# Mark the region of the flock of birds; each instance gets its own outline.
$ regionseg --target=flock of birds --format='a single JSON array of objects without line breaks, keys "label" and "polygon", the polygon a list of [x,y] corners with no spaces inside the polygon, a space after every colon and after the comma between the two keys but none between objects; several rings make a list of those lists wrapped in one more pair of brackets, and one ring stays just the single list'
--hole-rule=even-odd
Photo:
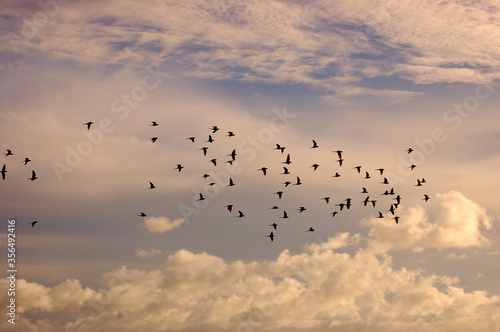
[{"label": "flock of birds", "polygon": [[[396,211],[401,202],[401,196],[396,194],[394,188],[390,188],[379,195],[390,196],[396,196],[391,200],[390,208],[386,211],[391,213],[396,224],[400,222],[400,217],[396,215]],[[334,217],[345,209],[349,210],[353,203],[352,198],[348,197],[339,203],[334,205],[339,209],[329,213]],[[361,187],[360,193],[367,194],[366,198],[360,202],[364,207],[371,205],[374,209],[377,205],[377,200],[369,197],[367,187]],[[282,166],[283,172],[279,175],[290,175],[289,165],[293,162],[291,156],[288,152],[282,164],[287,166]],[[220,129],[216,126],[211,126],[208,138],[205,142],[210,144],[214,142],[214,138],[216,134]],[[344,161],[342,149],[331,151],[336,154],[339,167],[342,167]],[[303,185],[300,177],[296,176],[295,184],[288,180],[282,183],[286,187]],[[389,186],[389,180],[384,175],[384,168],[378,168],[374,170],[383,178],[381,183]],[[237,152],[235,148],[227,156],[231,158],[224,162],[232,165],[236,160]],[[270,226],[274,229],[265,237],[269,237],[271,241],[274,241],[275,233],[278,227],[278,223],[274,222]],[[286,147],[277,143],[274,149],[284,154]],[[7,167],[4,163],[1,172],[2,180],[6,180]],[[256,170],[262,172],[263,176],[267,176],[269,167],[264,166]],[[206,158],[209,149],[208,145],[199,148]],[[414,185],[420,187],[426,182],[425,177],[421,179],[416,179],[417,183]],[[180,172],[185,168],[182,164],[177,164],[173,170]],[[280,201],[284,194],[284,190],[278,190],[275,193]],[[330,196],[319,198],[329,205],[332,198]],[[217,167],[217,158],[212,158],[206,161]],[[224,206],[230,213],[233,211],[234,204],[228,204]],[[313,139],[311,149],[319,149],[319,144]],[[371,179],[372,177],[368,171],[364,171],[363,179]],[[362,174],[362,166],[351,167],[359,174]],[[37,179],[36,172],[32,169],[32,174],[29,180],[33,181]],[[190,136],[185,139],[193,143],[197,142],[195,136]],[[289,214],[284,209],[281,219],[289,219]],[[93,123],[90,121],[83,124],[89,131]],[[246,215],[239,209],[236,218],[242,218]],[[227,187],[235,186],[234,180],[230,177]],[[226,136],[230,138],[235,136],[234,131],[228,131]],[[320,165],[315,163],[310,166],[315,172]],[[205,200],[204,195],[200,192],[197,201],[201,201]],[[303,205],[296,209],[301,213],[307,210]],[[4,157],[13,156],[13,152],[8,149]],[[424,194],[422,199],[426,202],[430,199],[430,195]],[[153,182],[149,182],[149,189],[155,189],[156,187]],[[22,162],[26,165],[32,161],[26,157]],[[378,210],[378,218],[385,218],[384,214]],[[154,143],[159,139],[155,136],[150,138],[151,142]],[[304,232],[315,232],[314,227],[310,227]],[[156,121],[152,121],[150,126],[155,127],[159,125]],[[411,154],[414,150],[411,147],[406,150],[407,154]],[[29,223],[33,227],[39,222],[36,220]],[[210,175],[205,173],[200,178],[207,179]],[[414,165],[409,165],[410,170],[414,170],[418,166]],[[147,217],[146,213],[140,212],[138,216],[143,217]],[[341,176],[337,171],[332,177],[337,178]],[[275,205],[269,209],[277,210],[280,208]],[[211,182],[207,185],[212,186],[217,183]]]},{"label": "flock of birds", "polygon": [[[391,212],[392,218],[397,225],[400,221],[400,217],[396,215],[396,211],[401,202],[401,196],[395,193],[394,188],[390,188],[379,195],[390,196],[394,196],[387,212]],[[209,150],[209,145],[213,143],[220,128],[216,126],[211,126],[207,140],[203,143],[209,143],[199,148],[208,162],[217,167],[218,163],[217,158],[211,158],[206,156]],[[330,213],[334,217],[345,209],[349,210],[353,203],[352,198],[348,197],[341,202],[335,205],[339,209]],[[364,207],[371,205],[374,209],[377,205],[377,200],[369,197],[367,187],[361,187],[361,193],[367,195],[365,199],[360,202]],[[293,163],[289,152],[282,163],[283,172],[279,175],[290,175],[289,165]],[[237,153],[236,149],[232,149],[231,153],[226,155],[229,159],[224,162],[232,165],[236,160]],[[331,151],[336,154],[339,167],[342,167],[344,161],[342,149]],[[389,180],[384,175],[385,168],[378,168],[374,170],[383,178],[381,183],[389,186]],[[297,176],[294,183],[288,180],[283,183],[284,187],[302,185],[301,177]],[[274,229],[267,236],[273,242],[276,235],[278,224],[275,222],[269,225]],[[262,176],[267,176],[269,168],[264,166],[256,170],[264,175]],[[276,144],[275,150],[284,154],[286,147],[280,144]],[[179,162],[173,170],[180,173],[185,167]],[[420,187],[426,182],[425,178],[415,180],[418,182],[414,185]],[[280,201],[284,194],[284,190],[278,190],[275,193]],[[228,204],[224,206],[231,214],[233,211],[234,204]],[[229,187],[235,186],[235,181],[230,177],[226,186]],[[237,210],[236,218],[244,218],[245,215],[243,211]],[[313,139],[311,149],[319,149],[319,144]],[[372,177],[368,171],[364,171],[363,179],[371,179]],[[184,139],[193,143],[197,142],[195,136],[191,136]],[[358,174],[362,174],[362,166],[352,167]],[[330,204],[331,197],[327,196],[321,198],[326,204]],[[284,209],[281,219],[289,219],[289,214]],[[233,131],[228,131],[225,136],[230,138],[236,136]],[[200,192],[197,201],[202,201],[206,199],[204,195]],[[320,165],[315,163],[309,167],[316,171]],[[307,210],[303,205],[296,209],[301,213]],[[430,199],[430,195],[424,194],[423,200],[426,202]],[[156,187],[153,182],[149,182],[149,189],[155,189]],[[210,176],[207,172],[200,177],[207,180]],[[378,210],[378,218],[385,218],[384,214]],[[150,138],[151,142],[154,143],[159,139],[155,136]],[[310,227],[304,232],[315,232],[314,227]],[[149,125],[154,127],[159,126],[157,122],[154,121]],[[414,150],[410,147],[406,151],[407,154],[411,154]],[[341,176],[337,171],[332,177],[337,178]],[[143,217],[148,215],[141,211],[138,216]],[[410,164],[409,168],[413,170],[418,166]],[[276,210],[281,209],[277,206],[272,206],[270,209]],[[207,185],[212,186],[217,183],[211,182]],[[90,129],[91,122],[85,124]]]}]

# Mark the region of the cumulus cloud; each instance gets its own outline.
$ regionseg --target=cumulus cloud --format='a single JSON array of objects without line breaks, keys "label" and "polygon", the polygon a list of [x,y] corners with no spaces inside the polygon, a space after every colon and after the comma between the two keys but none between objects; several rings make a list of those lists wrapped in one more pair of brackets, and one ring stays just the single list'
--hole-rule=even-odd
[{"label": "cumulus cloud", "polygon": [[[259,262],[228,261],[205,252],[197,253],[181,249],[167,258],[162,269],[143,271],[123,267],[113,272],[105,273],[102,278],[103,289],[84,289],[77,280],[68,280],[52,288],[19,279],[19,293],[20,312],[24,312],[18,326],[13,327],[4,320],[1,325],[2,330],[38,326],[40,331],[104,331],[115,330],[126,331],[149,330],[154,331],[173,330],[186,331],[194,329],[198,331],[239,331],[283,329],[333,328],[337,331],[363,330],[378,331],[417,331],[424,328],[428,331],[452,330],[457,331],[494,330],[500,322],[500,298],[481,291],[467,292],[456,286],[459,280],[447,276],[427,275],[421,270],[398,269],[393,267],[391,257],[361,248],[352,254],[342,253],[337,250],[359,243],[359,235],[343,233],[325,241],[305,246],[301,253],[293,254],[285,250],[275,260]],[[47,313],[56,313],[59,319],[51,321],[42,317]],[[7,280],[3,279],[0,284],[6,287]]]},{"label": "cumulus cloud", "polygon": [[182,218],[177,218],[179,219],[172,220],[167,217],[147,217],[141,225],[150,232],[155,233],[164,233],[172,230],[180,226],[184,221]]},{"label": "cumulus cloud", "polygon": [[138,248],[135,253],[137,257],[142,257],[140,258],[148,257],[160,254],[163,252],[161,250],[152,248],[149,250]]},{"label": "cumulus cloud", "polygon": [[401,207],[399,226],[393,222],[387,223],[382,222],[377,218],[371,218],[363,223],[370,228],[369,235],[371,247],[381,251],[389,251],[410,250],[418,252],[428,248],[435,248],[439,249],[452,248],[482,247],[490,245],[491,241],[485,237],[481,231],[491,229],[492,223],[484,208],[473,202],[457,191],[451,191],[446,194],[435,194],[441,202],[442,212],[435,220],[429,221],[425,209],[421,206],[407,208]]}]

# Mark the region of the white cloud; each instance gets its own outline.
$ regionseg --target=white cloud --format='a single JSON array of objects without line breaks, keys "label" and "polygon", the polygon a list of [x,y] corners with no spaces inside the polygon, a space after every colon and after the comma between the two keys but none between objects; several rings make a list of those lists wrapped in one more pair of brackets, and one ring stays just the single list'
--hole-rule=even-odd
[{"label": "white cloud", "polygon": [[161,250],[152,248],[149,250],[138,248],[135,253],[137,257],[142,257],[140,258],[148,257],[160,254],[163,252]]},{"label": "white cloud", "polygon": [[[19,323],[21,327],[39,326],[41,331],[63,331],[65,327],[83,332],[117,330],[126,331],[149,330],[246,331],[250,329],[264,331],[280,328],[333,328],[337,331],[362,330],[385,331],[417,330],[425,327],[426,331],[452,330],[456,331],[493,330],[500,322],[500,298],[481,291],[467,292],[456,286],[458,279],[445,276],[427,275],[421,270],[397,269],[393,267],[391,257],[385,254],[381,255],[362,248],[351,254],[336,252],[346,246],[359,244],[360,236],[342,233],[321,243],[307,245],[301,253],[293,254],[285,250],[275,260],[259,262],[228,261],[204,252],[194,253],[187,250],[180,250],[166,258],[163,269],[144,271],[122,267],[116,271],[103,274],[102,278],[103,290],[84,289],[77,280],[69,280],[53,288],[18,279],[20,311],[24,313]],[[50,320],[44,316],[48,312],[57,314],[58,320]],[[13,328],[3,320],[1,328],[7,331]],[[0,283],[6,286],[7,280],[3,279]]]},{"label": "white cloud", "polygon": [[179,219],[172,220],[167,217],[147,217],[141,225],[145,228],[150,232],[155,233],[162,233],[170,231],[180,226],[184,221],[182,218],[177,218]]},{"label": "white cloud", "polygon": [[491,219],[486,213],[485,209],[468,199],[461,193],[454,191],[444,194],[436,194],[437,199],[441,200],[442,211],[435,221],[429,221],[424,208],[420,206],[405,208],[401,208],[399,226],[393,222],[382,222],[377,218],[371,218],[363,223],[371,228],[369,232],[370,241],[369,245],[377,250],[386,251],[410,250],[418,252],[428,248],[457,248],[480,247],[488,246],[491,242],[481,233],[491,228]]}]

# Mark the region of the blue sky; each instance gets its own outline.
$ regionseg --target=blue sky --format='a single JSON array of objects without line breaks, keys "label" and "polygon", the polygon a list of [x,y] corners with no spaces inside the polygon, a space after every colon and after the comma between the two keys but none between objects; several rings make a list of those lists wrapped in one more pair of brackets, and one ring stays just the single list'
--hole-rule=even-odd
[{"label": "blue sky", "polygon": [[[6,248],[7,219],[17,219],[19,272],[18,326],[2,322],[2,329],[44,331],[171,331],[316,331],[339,330],[387,331],[498,330],[499,320],[498,254],[498,170],[500,46],[498,4],[492,1],[427,3],[403,1],[198,1],[48,1],[7,1],[1,13],[0,80],[0,151],[13,150],[14,156],[0,157],[7,168],[6,179],[0,182],[0,219],[5,220],[1,244]],[[402,197],[397,226],[389,210],[395,196],[380,195],[391,188]],[[290,175],[281,175],[287,153],[291,155]],[[367,195],[378,201],[376,208],[360,204]],[[347,197],[354,201],[351,209],[338,210]],[[273,222],[279,223],[272,243],[268,236]],[[226,163],[233,148],[237,153],[235,165]],[[212,143],[206,142],[213,126],[219,126]],[[284,187],[285,180],[294,183],[298,175],[303,185]],[[343,150],[344,165],[337,164],[337,149]],[[32,169],[37,171],[37,181],[27,181]],[[277,143],[287,147],[284,154],[274,149]],[[414,185],[424,176],[427,181],[421,188]],[[173,170],[179,162],[185,167],[181,172]],[[201,191],[208,199],[195,202]],[[257,169],[269,167],[266,177]],[[93,121],[90,131],[81,124]],[[226,187],[229,176],[236,186]],[[199,148],[210,147],[206,157]],[[283,190],[282,200],[273,193]],[[360,175],[352,167],[363,166]],[[283,209],[291,217],[283,221]],[[382,177],[375,169],[386,168]],[[328,206],[321,198],[331,196]],[[224,206],[234,204],[231,214]],[[246,215],[236,219],[238,209]],[[23,166],[25,156],[33,161]],[[391,184],[381,184],[385,175]],[[320,147],[311,149],[313,139]],[[157,188],[148,190],[150,180]],[[309,166],[319,163],[317,172]],[[195,143],[185,139],[195,135]]]}]

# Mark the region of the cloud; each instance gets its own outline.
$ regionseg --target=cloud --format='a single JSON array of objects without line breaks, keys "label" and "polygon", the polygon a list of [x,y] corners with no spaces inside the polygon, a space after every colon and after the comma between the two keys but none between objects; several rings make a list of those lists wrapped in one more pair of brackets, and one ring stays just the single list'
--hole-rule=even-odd
[{"label": "cloud", "polygon": [[425,210],[421,205],[399,210],[400,216],[399,226],[393,222],[382,222],[377,218],[372,218],[365,221],[364,225],[371,228],[369,232],[370,247],[382,251],[391,251],[410,250],[418,252],[428,248],[435,248],[439,249],[452,248],[482,247],[490,245],[491,241],[486,238],[481,231],[490,229],[492,225],[491,219],[486,213],[485,209],[468,199],[462,194],[456,191],[451,191],[446,194],[436,194],[437,199],[441,200],[442,213],[433,221],[429,221]]},{"label": "cloud", "polygon": [[170,231],[180,226],[184,221],[181,217],[172,221],[167,217],[147,217],[141,225],[146,228],[149,232],[156,233],[162,233]]},{"label": "cloud", "polygon": [[137,257],[142,257],[140,258],[148,257],[160,254],[162,253],[162,251],[157,249],[152,248],[149,250],[138,248],[135,253]]},{"label": "cloud", "polygon": [[[106,331],[111,330],[130,331],[143,330],[214,331],[248,331],[252,330],[333,328],[337,331],[361,330],[380,331],[416,331],[424,328],[429,331],[452,330],[460,331],[479,330],[494,330],[500,322],[500,298],[481,291],[467,292],[456,286],[459,280],[448,276],[426,275],[424,271],[393,267],[391,256],[360,248],[352,254],[337,251],[360,243],[359,235],[343,233],[324,241],[305,246],[302,252],[293,255],[285,249],[275,260],[258,262],[228,261],[205,252],[195,253],[182,249],[167,257],[162,269],[143,271],[122,267],[115,271],[106,273],[102,277],[103,290],[83,288],[77,280],[68,280],[52,288],[22,279],[18,280],[19,290],[19,312],[23,314],[18,327],[40,326],[40,331]],[[14,327],[4,321],[0,328],[9,332]],[[58,320],[46,319],[46,313],[57,313]],[[2,279],[0,285],[6,286],[8,280]]]}]

